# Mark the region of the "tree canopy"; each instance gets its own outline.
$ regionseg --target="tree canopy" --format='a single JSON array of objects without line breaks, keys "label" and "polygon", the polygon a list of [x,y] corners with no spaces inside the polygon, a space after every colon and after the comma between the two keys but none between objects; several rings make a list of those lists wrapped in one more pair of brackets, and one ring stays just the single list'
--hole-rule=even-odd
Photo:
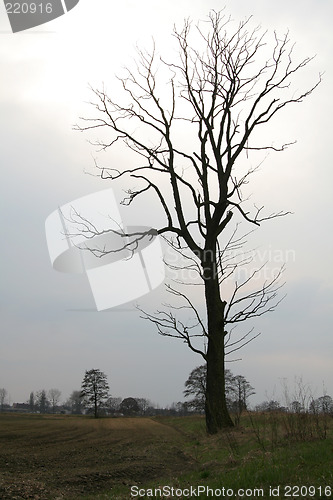
[{"label": "tree canopy", "polygon": [[109,396],[109,386],[107,380],[107,376],[103,372],[98,369],[92,369],[85,372],[85,375],[81,387],[81,398],[83,399],[84,405],[90,409],[93,409],[95,418],[99,417],[99,410],[103,403],[107,403],[106,402]]}]

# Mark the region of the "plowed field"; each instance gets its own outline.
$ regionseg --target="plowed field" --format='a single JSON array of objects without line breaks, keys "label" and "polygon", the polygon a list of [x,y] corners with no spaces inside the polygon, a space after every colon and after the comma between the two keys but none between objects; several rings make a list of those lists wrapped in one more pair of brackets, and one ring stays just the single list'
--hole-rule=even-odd
[{"label": "plowed field", "polygon": [[1,500],[14,499],[53,499],[80,499],[87,495],[101,492],[112,491],[113,487],[120,484],[130,486],[135,484],[139,485],[149,480],[172,477],[173,473],[192,468],[193,462],[182,453],[183,435],[176,430],[148,418],[108,418],[94,419],[85,417],[2,414],[0,418],[0,496]]}]

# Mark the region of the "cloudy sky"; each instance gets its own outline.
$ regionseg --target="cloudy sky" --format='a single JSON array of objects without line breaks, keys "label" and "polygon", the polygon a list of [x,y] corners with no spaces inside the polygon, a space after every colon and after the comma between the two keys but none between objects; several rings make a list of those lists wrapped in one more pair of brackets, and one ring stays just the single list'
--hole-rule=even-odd
[{"label": "cloudy sky", "polygon": [[[92,169],[95,150],[87,141],[90,137],[72,130],[79,116],[89,116],[90,85],[113,89],[114,76],[125,65],[132,65],[136,46],[149,46],[153,35],[161,53],[170,55],[170,36],[174,22],[180,27],[184,18],[203,19],[211,9],[219,10],[224,7],[237,20],[253,15],[255,23],[266,29],[283,33],[289,29],[299,57],[317,55],[304,73],[299,85],[312,85],[320,72],[325,72],[322,84],[306,101],[281,115],[275,123],[272,141],[288,142],[297,139],[297,143],[285,152],[268,158],[252,181],[251,189],[256,200],[273,211],[290,210],[294,215],[268,223],[252,236],[253,246],[261,248],[259,258],[284,256],[287,264],[285,292],[287,296],[276,312],[262,318],[255,326],[262,336],[243,349],[240,361],[229,366],[234,373],[244,375],[257,390],[253,403],[280,396],[282,379],[287,378],[292,392],[296,376],[311,386],[313,396],[321,396],[324,388],[333,397],[332,284],[332,211],[331,126],[333,77],[331,18],[333,13],[332,0],[279,1],[263,0],[224,0],[171,0],[167,2],[125,0],[117,3],[106,0],[80,0],[79,4],[68,14],[43,26],[12,35],[3,2],[0,6],[0,72],[1,190],[0,387],[6,388],[12,402],[28,400],[30,391],[59,387],[64,400],[73,390],[79,389],[85,369],[98,368],[107,374],[113,396],[145,397],[162,406],[181,400],[184,383],[190,371],[202,361],[182,343],[158,336],[152,326],[141,320],[131,306],[103,312],[92,311],[94,304],[86,276],[59,273],[52,269],[47,249],[44,226],[46,217],[60,205],[110,186],[84,172]],[[151,207],[143,207],[133,223],[151,224]],[[159,290],[145,298],[145,303],[158,302]],[[117,160],[126,163],[126,157]]]}]

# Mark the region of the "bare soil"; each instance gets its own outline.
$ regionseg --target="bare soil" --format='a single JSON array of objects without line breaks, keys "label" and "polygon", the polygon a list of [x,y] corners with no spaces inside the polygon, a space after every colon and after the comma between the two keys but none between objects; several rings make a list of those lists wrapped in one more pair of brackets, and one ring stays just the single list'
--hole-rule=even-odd
[{"label": "bare soil", "polygon": [[128,485],[130,492],[130,486],[159,478],[168,478],[179,472],[192,469],[194,465],[193,461],[183,453],[184,436],[177,430],[148,418],[108,418],[94,419],[89,417],[0,414],[0,500],[17,499],[54,500],[66,499],[70,500],[81,499],[86,495],[109,491],[116,485]]}]

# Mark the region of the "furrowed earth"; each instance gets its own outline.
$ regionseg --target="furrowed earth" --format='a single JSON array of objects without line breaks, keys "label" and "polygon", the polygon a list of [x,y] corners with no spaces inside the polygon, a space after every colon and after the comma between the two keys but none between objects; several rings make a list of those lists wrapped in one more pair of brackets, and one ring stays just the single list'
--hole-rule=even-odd
[{"label": "furrowed earth", "polygon": [[14,499],[78,499],[90,494],[109,491],[112,496],[112,489],[117,485],[128,485],[128,492],[131,486],[162,477],[167,478],[180,471],[190,470],[194,462],[182,452],[184,438],[180,431],[148,418],[105,418],[95,419],[84,417],[70,416],[14,415],[0,415],[0,496],[1,500]]}]

